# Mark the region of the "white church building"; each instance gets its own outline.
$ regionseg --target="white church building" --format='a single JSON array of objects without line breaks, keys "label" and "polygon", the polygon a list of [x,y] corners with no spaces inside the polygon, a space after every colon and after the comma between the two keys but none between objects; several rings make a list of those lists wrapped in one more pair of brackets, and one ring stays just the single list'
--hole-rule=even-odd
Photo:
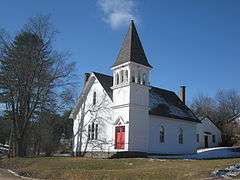
[{"label": "white church building", "polygon": [[141,43],[133,21],[132,20],[117,58],[111,68],[113,76],[111,76],[95,72],[85,74],[85,80],[83,89],[79,99],[74,109],[72,110],[71,117],[74,121],[73,131],[74,135],[73,151],[76,155],[82,152],[125,153],[162,154],[182,154],[195,153],[199,145],[197,141],[197,126],[202,123],[185,104],[185,87],[182,86],[180,92],[180,99],[174,92],[156,87],[150,85],[150,72],[152,68],[148,61]]}]

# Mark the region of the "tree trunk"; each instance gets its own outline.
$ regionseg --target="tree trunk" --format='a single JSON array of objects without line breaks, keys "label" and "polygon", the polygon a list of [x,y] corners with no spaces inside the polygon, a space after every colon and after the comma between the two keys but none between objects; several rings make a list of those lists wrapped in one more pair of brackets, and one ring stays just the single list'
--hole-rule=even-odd
[{"label": "tree trunk", "polygon": [[26,155],[26,146],[23,140],[23,138],[18,138],[17,143],[17,156],[20,157],[25,157]]},{"label": "tree trunk", "polygon": [[8,158],[12,157],[11,156],[11,152],[13,152],[13,140],[12,142],[13,136],[13,125],[11,128],[10,134],[9,141],[8,145],[9,144],[8,154]]}]

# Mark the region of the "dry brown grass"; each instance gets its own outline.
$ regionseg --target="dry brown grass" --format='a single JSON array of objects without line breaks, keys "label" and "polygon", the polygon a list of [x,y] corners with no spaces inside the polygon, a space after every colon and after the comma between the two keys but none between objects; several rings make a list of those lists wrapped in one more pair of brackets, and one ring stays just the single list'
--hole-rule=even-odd
[{"label": "dry brown grass", "polygon": [[216,160],[157,160],[136,158],[122,159],[98,159],[76,158],[65,158],[54,157],[50,158],[17,158],[9,160],[7,159],[0,160],[0,167],[5,168],[9,168],[16,171],[22,175],[38,178],[51,179],[95,179],[165,179],[163,180],[172,179],[176,180],[179,179],[189,180],[196,179],[202,179],[207,178],[214,169],[220,168],[238,163],[240,163],[240,158]]}]

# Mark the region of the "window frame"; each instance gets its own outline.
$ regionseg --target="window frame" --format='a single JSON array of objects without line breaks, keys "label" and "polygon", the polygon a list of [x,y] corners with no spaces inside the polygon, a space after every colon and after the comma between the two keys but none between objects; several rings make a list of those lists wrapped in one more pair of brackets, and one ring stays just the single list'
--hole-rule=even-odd
[{"label": "window frame", "polygon": [[179,144],[183,144],[183,129],[181,127],[179,130],[178,138],[178,142]]},{"label": "window frame", "polygon": [[163,126],[160,127],[159,136],[159,143],[161,144],[165,143],[165,130]]},{"label": "window frame", "polygon": [[116,85],[119,85],[120,81],[119,73],[116,73]]},{"label": "window frame", "polygon": [[95,140],[98,140],[98,124],[95,124]]},{"label": "window frame", "polygon": [[140,84],[141,84],[141,77],[140,72],[138,72],[137,79],[137,83]]},{"label": "window frame", "polygon": [[214,133],[212,136],[212,143],[214,143],[215,145],[216,141],[216,137]]},{"label": "window frame", "polygon": [[93,93],[93,105],[96,105],[96,95],[97,95],[95,90]]},{"label": "window frame", "polygon": [[196,140],[198,144],[200,140],[200,138],[199,133],[197,134],[196,135]]},{"label": "window frame", "polygon": [[95,133],[95,125],[94,121],[91,125],[91,140],[94,140],[95,136],[94,137]]},{"label": "window frame", "polygon": [[88,124],[88,140],[91,140],[91,124]]},{"label": "window frame", "polygon": [[125,82],[128,82],[128,70],[125,70]]},{"label": "window frame", "polygon": [[142,85],[146,85],[146,75],[145,72],[142,76]]}]

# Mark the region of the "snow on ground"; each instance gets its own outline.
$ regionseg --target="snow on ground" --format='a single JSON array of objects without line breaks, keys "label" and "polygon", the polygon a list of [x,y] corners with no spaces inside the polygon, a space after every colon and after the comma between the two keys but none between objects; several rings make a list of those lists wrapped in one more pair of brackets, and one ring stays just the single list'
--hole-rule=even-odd
[{"label": "snow on ground", "polygon": [[228,178],[228,179],[232,177],[237,177],[240,173],[240,164],[235,164],[237,165],[233,165],[228,167],[224,169],[221,169],[213,171],[213,174],[212,172],[211,176],[224,178]]},{"label": "snow on ground", "polygon": [[180,155],[176,155],[152,156],[148,156],[152,158],[171,159],[214,159],[227,158],[240,157],[240,148],[232,147],[217,147],[213,148],[199,149],[196,154]]}]

